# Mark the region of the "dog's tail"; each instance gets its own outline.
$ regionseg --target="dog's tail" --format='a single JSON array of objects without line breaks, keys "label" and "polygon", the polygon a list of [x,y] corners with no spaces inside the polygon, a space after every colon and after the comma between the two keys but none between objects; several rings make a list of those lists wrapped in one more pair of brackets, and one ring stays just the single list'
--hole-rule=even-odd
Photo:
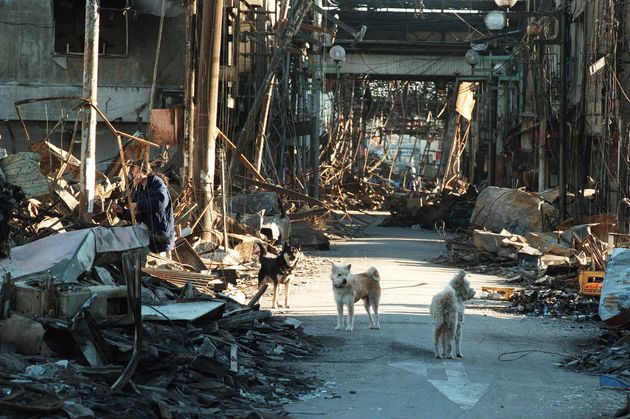
[{"label": "dog's tail", "polygon": [[256,241],[256,243],[258,246],[260,250],[259,257],[259,262],[262,262],[265,257],[267,253],[267,251],[265,245],[261,242],[260,241]]},{"label": "dog's tail", "polygon": [[380,281],[380,275],[376,268],[375,267],[371,267],[367,270],[366,275],[377,281]]}]

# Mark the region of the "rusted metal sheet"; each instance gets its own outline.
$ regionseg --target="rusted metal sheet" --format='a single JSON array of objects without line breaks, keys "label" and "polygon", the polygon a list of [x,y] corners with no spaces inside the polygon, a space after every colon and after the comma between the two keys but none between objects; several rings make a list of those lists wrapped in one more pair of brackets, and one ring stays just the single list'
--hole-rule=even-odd
[{"label": "rusted metal sheet", "polygon": [[151,112],[150,128],[151,138],[155,143],[162,145],[174,145],[178,143],[178,140],[183,133],[183,113],[181,108],[174,107],[176,108],[164,109],[152,109]]},{"label": "rusted metal sheet", "polygon": [[630,322],[630,249],[624,248],[615,248],[607,263],[606,272],[602,288],[599,306],[599,315],[608,325],[616,327],[622,326]]},{"label": "rusted metal sheet", "polygon": [[194,250],[188,241],[184,237],[177,240],[173,253],[174,258],[181,264],[189,266],[196,272],[198,273],[208,269],[208,268],[199,256]]}]

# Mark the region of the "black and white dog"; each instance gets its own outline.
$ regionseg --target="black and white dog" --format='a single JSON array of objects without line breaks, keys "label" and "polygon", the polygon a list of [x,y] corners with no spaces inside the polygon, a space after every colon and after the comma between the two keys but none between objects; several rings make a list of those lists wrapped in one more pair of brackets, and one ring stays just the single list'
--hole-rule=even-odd
[{"label": "black and white dog", "polygon": [[285,242],[279,255],[273,258],[266,256],[267,251],[263,243],[257,242],[260,249],[260,255],[259,259],[261,266],[258,275],[258,283],[259,289],[266,283],[273,283],[273,291],[272,308],[279,308],[277,303],[278,295],[277,289],[279,284],[284,284],[285,288],[285,308],[289,307],[288,299],[293,272],[302,255],[300,249],[295,247],[289,246],[288,242]]}]

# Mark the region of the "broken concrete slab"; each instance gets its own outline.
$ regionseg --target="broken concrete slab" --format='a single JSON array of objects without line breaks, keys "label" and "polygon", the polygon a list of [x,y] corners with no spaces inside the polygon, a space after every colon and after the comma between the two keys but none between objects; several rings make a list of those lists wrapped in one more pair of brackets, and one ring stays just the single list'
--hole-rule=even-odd
[{"label": "broken concrete slab", "polygon": [[18,152],[20,153],[10,155],[0,160],[0,166],[6,178],[7,183],[20,187],[27,198],[35,198],[47,195],[49,191],[49,182],[41,172],[39,164],[41,157],[38,153],[30,152]]},{"label": "broken concrete slab", "polygon": [[551,254],[543,254],[538,261],[538,269],[540,273],[551,266],[570,266],[571,262],[570,258],[564,256],[560,256]]},{"label": "broken concrete slab", "polygon": [[141,248],[147,246],[149,242],[148,229],[142,225],[110,228],[101,227],[79,230],[56,234],[12,249],[10,258],[0,259],[0,279],[6,272],[10,272],[15,280],[24,279],[31,275],[36,275],[48,272],[57,281],[69,283],[76,283],[80,275],[91,270],[97,254]]},{"label": "broken concrete slab", "polygon": [[512,189],[495,187],[487,187],[478,196],[470,221],[472,225],[496,232],[505,229],[513,233],[522,234],[532,231],[543,231],[543,220],[552,215],[554,207],[547,203],[541,201],[538,197],[524,191]]},{"label": "broken concrete slab", "polygon": [[542,252],[560,256],[571,257],[576,253],[574,249],[564,242],[564,240],[560,241],[557,233],[528,232],[525,236],[528,243]]},{"label": "broken concrete slab", "polygon": [[503,231],[500,233],[494,233],[489,231],[477,230],[473,230],[473,242],[475,246],[478,250],[483,250],[492,253],[497,254],[500,246],[504,239],[508,238],[512,235],[507,231]]},{"label": "broken concrete slab", "polygon": [[615,327],[620,327],[630,322],[630,249],[624,248],[615,248],[612,253],[608,261],[600,298],[599,309],[599,314],[603,321],[609,325]]},{"label": "broken concrete slab", "polygon": [[539,250],[531,246],[527,245],[521,248],[518,253],[522,255],[527,255],[536,257],[540,257],[544,254]]}]

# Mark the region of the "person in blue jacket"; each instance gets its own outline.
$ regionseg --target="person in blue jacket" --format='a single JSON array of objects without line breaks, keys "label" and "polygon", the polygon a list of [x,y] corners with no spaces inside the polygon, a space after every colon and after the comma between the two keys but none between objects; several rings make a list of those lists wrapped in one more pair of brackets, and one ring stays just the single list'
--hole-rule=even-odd
[{"label": "person in blue jacket", "polygon": [[171,199],[166,182],[159,175],[152,173],[150,165],[145,160],[139,160],[131,164],[132,179],[131,192],[131,202],[127,210],[115,204],[112,207],[113,212],[122,219],[131,221],[131,211],[134,211],[136,222],[145,224],[148,228],[150,233],[149,249],[156,253],[169,252],[174,249],[174,219]]}]

